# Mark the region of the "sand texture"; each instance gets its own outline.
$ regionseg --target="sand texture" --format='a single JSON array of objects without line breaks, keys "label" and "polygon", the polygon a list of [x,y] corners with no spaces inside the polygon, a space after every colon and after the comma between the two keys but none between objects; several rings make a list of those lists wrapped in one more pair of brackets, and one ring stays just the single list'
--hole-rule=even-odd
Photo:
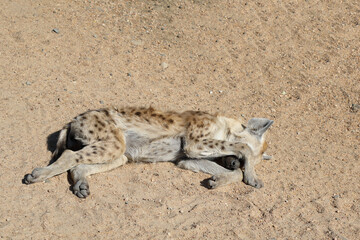
[{"label": "sand texture", "polygon": [[[0,239],[298,239],[360,239],[360,1],[356,0],[342,1],[232,1],[206,0],[162,1],[78,0],[72,1],[0,0]],[[50,159],[53,142],[51,136],[75,116],[84,111],[113,105],[120,106],[151,106],[165,110],[201,110],[247,120],[253,117],[266,117],[276,121],[268,133],[270,161],[265,161],[257,166],[257,173],[264,182],[263,189],[255,189],[241,182],[213,190],[207,189],[200,184],[208,175],[179,169],[172,163],[148,164],[129,164],[106,173],[91,176],[89,180],[91,195],[85,200],[79,199],[71,192],[67,174],[57,176],[45,182],[27,186],[21,183],[23,176],[34,168],[47,165]]]}]

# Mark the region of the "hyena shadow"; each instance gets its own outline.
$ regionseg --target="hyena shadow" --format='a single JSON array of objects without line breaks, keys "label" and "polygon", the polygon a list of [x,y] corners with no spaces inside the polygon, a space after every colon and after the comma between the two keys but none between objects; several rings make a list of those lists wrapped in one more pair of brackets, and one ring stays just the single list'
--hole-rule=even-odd
[{"label": "hyena shadow", "polygon": [[56,161],[57,160],[59,156],[54,156],[54,153],[56,149],[57,142],[59,138],[60,132],[60,130],[48,135],[47,140],[47,149],[52,153],[52,157],[49,162],[49,165]]}]

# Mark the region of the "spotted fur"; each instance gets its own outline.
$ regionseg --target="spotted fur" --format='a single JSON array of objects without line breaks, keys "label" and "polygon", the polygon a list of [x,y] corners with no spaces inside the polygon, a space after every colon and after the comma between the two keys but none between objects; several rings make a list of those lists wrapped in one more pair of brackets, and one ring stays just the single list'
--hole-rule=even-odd
[{"label": "spotted fur", "polygon": [[[262,181],[257,178],[254,168],[255,164],[261,161],[267,146],[264,135],[265,131],[270,127],[273,121],[266,119],[252,119],[248,122],[246,127],[238,120],[208,113],[196,111],[186,111],[181,113],[168,111],[164,112],[151,108],[124,107],[126,108],[110,108],[88,111],[77,116],[60,131],[57,147],[53,157],[58,160],[46,167],[34,169],[31,174],[26,174],[23,181],[27,184],[40,182],[69,170],[74,183],[73,190],[77,196],[83,198],[89,195],[89,187],[86,177],[92,174],[108,171],[124,164],[129,161],[153,162],[168,161],[177,162],[178,166],[196,172],[200,171],[214,175],[208,182],[208,187],[213,188],[242,180],[246,183],[257,188],[262,187]],[[217,164],[212,161],[225,156],[234,156],[238,159],[244,159],[244,174],[241,169],[236,168],[232,171]]]}]

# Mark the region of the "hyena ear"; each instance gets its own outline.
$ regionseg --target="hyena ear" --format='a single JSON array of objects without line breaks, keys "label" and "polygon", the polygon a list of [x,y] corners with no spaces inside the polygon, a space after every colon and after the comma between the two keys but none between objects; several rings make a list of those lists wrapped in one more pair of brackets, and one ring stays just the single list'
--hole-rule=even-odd
[{"label": "hyena ear", "polygon": [[252,133],[260,137],[264,134],[267,130],[274,122],[275,121],[264,118],[253,118],[249,120],[246,127],[244,125],[243,127]]}]

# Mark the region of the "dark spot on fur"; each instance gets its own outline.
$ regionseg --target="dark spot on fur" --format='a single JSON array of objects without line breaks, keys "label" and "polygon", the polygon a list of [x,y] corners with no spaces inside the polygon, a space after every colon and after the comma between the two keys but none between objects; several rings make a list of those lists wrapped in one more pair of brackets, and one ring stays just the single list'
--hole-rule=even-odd
[{"label": "dark spot on fur", "polygon": [[144,118],[144,120],[148,123],[150,123],[150,120],[148,118]]},{"label": "dark spot on fur", "polygon": [[168,124],[164,124],[164,126],[167,130],[169,128]]},{"label": "dark spot on fur", "polygon": [[97,154],[97,151],[94,151],[91,153],[96,154]]},{"label": "dark spot on fur", "polygon": [[217,143],[216,141],[215,146],[218,146],[218,142]]},{"label": "dark spot on fur", "polygon": [[199,150],[203,150],[203,147],[202,146],[198,146],[197,149]]},{"label": "dark spot on fur", "polygon": [[75,160],[78,164],[79,160],[79,159],[75,159]]},{"label": "dark spot on fur", "polygon": [[214,145],[210,144],[212,145],[209,145],[209,148],[214,148]]},{"label": "dark spot on fur", "polygon": [[95,132],[91,130],[90,129],[89,133],[92,134]]},{"label": "dark spot on fur", "polygon": [[82,116],[82,119],[85,120],[88,118],[86,116]]},{"label": "dark spot on fur", "polygon": [[174,120],[172,119],[168,119],[168,123],[170,124],[174,123]]},{"label": "dark spot on fur", "polygon": [[116,143],[114,143],[114,147],[117,149],[120,149],[120,146]]},{"label": "dark spot on fur", "polygon": [[151,116],[153,117],[157,117],[157,114],[156,113],[152,113]]},{"label": "dark spot on fur", "polygon": [[94,115],[95,119],[98,120],[100,118],[96,115]]},{"label": "dark spot on fur", "polygon": [[134,115],[141,116],[142,113],[138,111],[139,112],[134,113],[136,114]]},{"label": "dark spot on fur", "polygon": [[121,111],[121,114],[124,115],[125,115],[125,111]]},{"label": "dark spot on fur", "polygon": [[105,127],[106,124],[103,122],[99,120],[97,123],[101,125],[103,127]]},{"label": "dark spot on fur", "polygon": [[168,153],[172,153],[172,150],[168,150]]},{"label": "dark spot on fur", "polygon": [[99,126],[96,124],[93,126],[96,128]]},{"label": "dark spot on fur", "polygon": [[194,142],[197,143],[199,142],[199,139],[195,139]]},{"label": "dark spot on fur", "polygon": [[223,146],[221,146],[221,150],[225,150],[225,147]]},{"label": "dark spot on fur", "polygon": [[107,117],[111,116],[110,115],[109,111],[106,109],[104,109],[104,112]]},{"label": "dark spot on fur", "polygon": [[101,146],[100,149],[104,151],[105,149],[105,148]]},{"label": "dark spot on fur", "polygon": [[246,147],[242,146],[241,145],[241,149],[244,149]]},{"label": "dark spot on fur", "polygon": [[86,156],[90,156],[91,154],[90,153],[86,153]]},{"label": "dark spot on fur", "polygon": [[95,150],[97,147],[95,146],[91,146],[91,148]]},{"label": "dark spot on fur", "polygon": [[82,123],[80,123],[80,126],[83,127],[85,125]]},{"label": "dark spot on fur", "polygon": [[202,135],[201,133],[200,138],[204,137],[203,133]]},{"label": "dark spot on fur", "polygon": [[232,142],[230,145],[231,146],[233,146]]},{"label": "dark spot on fur", "polygon": [[100,127],[98,129],[99,133],[100,132],[104,129]]}]

